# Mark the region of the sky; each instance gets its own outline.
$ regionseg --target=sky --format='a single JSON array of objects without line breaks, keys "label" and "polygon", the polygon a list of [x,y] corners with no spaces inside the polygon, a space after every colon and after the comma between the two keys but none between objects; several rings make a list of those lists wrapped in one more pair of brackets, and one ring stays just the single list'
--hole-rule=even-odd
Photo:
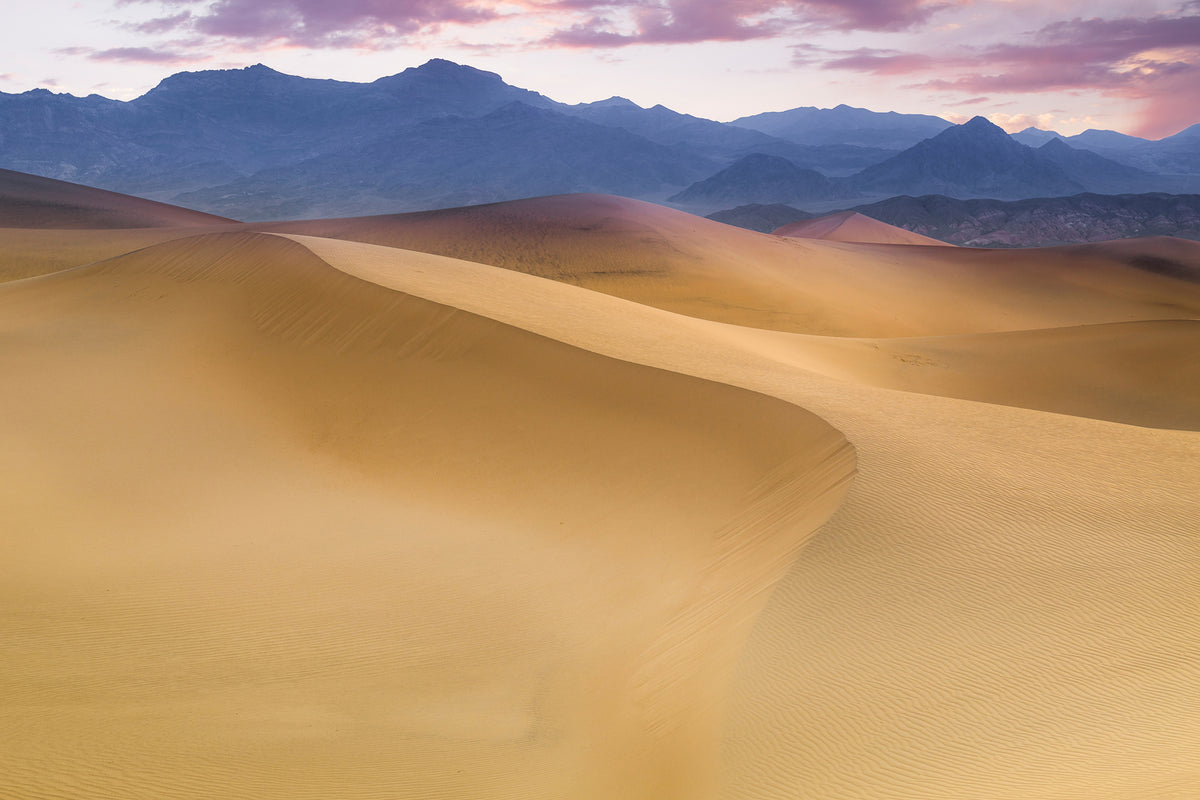
[{"label": "sky", "polygon": [[622,95],[644,106],[662,104],[678,111],[723,121],[766,111],[844,104],[880,111],[935,114],[957,123],[982,114],[1011,132],[1033,125],[1071,135],[1089,128],[1110,129],[1157,140],[1200,121],[1200,0],[35,0],[0,0],[7,6],[0,34],[0,91],[12,93],[37,88],[127,100],[139,96],[170,74],[185,70],[238,68],[260,62],[291,75],[367,82],[440,57],[495,72],[510,83],[571,104]]}]

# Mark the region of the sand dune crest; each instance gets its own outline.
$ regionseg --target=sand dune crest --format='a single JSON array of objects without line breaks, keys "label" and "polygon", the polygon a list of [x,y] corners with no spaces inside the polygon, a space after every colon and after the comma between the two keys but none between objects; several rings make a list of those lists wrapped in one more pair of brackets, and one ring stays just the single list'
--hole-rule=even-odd
[{"label": "sand dune crest", "polygon": [[722,697],[748,622],[808,536],[835,507],[853,467],[852,452],[833,428],[791,404],[728,386],[604,357],[496,321],[346,275],[284,237],[245,233],[204,235],[155,246],[96,265],[0,287],[1,355],[6,361],[0,463],[21,479],[2,487],[10,518],[0,582],[13,601],[0,621],[6,643],[0,775],[19,796],[226,797],[693,797],[713,790]]},{"label": "sand dune crest", "polygon": [[[620,301],[528,279],[511,282],[475,265],[446,262],[411,272],[409,254],[330,240],[301,239],[331,263],[382,282],[427,294],[466,285],[458,301],[486,302],[506,319],[597,349],[755,389],[812,408],[845,432],[858,449],[860,474],[845,503],[800,555],[758,619],[742,657],[724,738],[722,797],[997,797],[1027,800],[1048,796],[1153,797],[1194,786],[1200,726],[1188,700],[1200,680],[1200,632],[1191,613],[1200,590],[1190,565],[1198,558],[1194,521],[1200,514],[1200,440],[1190,431],[1158,430],[950,398],[925,396],[828,377],[797,362],[778,336],[635,306],[617,315]],[[1141,284],[1115,263],[1108,274],[1090,275],[1134,296],[1157,282]],[[1066,332],[1065,345],[1096,349],[1119,328]],[[1191,322],[1149,324],[1153,335],[1190,330]],[[1046,396],[1069,397],[1072,378],[1068,372]],[[607,335],[604,320],[621,319],[622,338]],[[1065,346],[1052,331],[1047,343]],[[1135,410],[1135,398],[1116,402]]]}]

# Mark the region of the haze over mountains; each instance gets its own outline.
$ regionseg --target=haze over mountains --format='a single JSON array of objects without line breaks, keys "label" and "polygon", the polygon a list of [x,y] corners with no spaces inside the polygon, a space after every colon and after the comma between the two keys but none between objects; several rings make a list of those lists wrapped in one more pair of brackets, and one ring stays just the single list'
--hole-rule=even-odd
[{"label": "haze over mountains", "polygon": [[[874,112],[846,107],[771,112],[724,123],[683,115],[661,106],[645,109],[621,98],[570,106],[506,83],[494,74],[439,59],[366,84],[288,76],[265,67],[175,74],[141,97],[125,103],[93,95],[82,98],[36,90],[18,95],[0,94],[0,167],[122,191],[234,218],[293,218],[415,210],[565,192],[599,191],[679,205],[703,213],[750,203],[808,203],[814,211],[901,194],[1012,199],[1079,194],[1188,191],[1200,170],[1200,127],[1157,142],[1091,132],[1065,142],[1029,131],[1015,138],[979,117],[960,127],[935,117]],[[1094,151],[1078,147],[1095,141]]]}]

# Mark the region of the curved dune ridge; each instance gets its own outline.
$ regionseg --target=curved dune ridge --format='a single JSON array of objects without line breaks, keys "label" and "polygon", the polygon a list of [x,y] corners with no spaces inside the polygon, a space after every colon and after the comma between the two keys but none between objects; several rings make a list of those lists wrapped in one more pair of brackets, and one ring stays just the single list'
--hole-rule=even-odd
[{"label": "curved dune ridge", "polygon": [[774,230],[774,235],[790,237],[822,239],[832,241],[864,243],[941,246],[950,247],[954,245],[882,222],[853,211],[844,211],[820,217],[791,223]]},{"label": "curved dune ridge", "polygon": [[1200,680],[1200,629],[1195,620],[1200,552],[1200,438],[1193,432],[1159,430],[891,390],[828,378],[799,367],[777,337],[641,307],[621,316],[621,338],[606,336],[598,320],[615,318],[616,301],[531,279],[499,282],[501,273],[458,262],[431,262],[417,274],[399,267],[409,256],[386,248],[320,239],[301,240],[333,265],[425,297],[447,292],[531,328],[554,325],[561,336],[602,352],[697,374],[805,404],[844,431],[859,450],[860,475],[842,508],[800,555],[757,622],[741,663],[724,734],[722,797],[1154,797],[1193,792],[1200,786],[1195,757],[1200,750],[1200,713],[1191,699]]},{"label": "curved dune ridge", "polygon": [[1184,798],[1200,793],[1200,624],[1200,393],[1194,358],[1200,314],[1200,245],[1164,238],[1013,252],[802,240],[751,233],[634,200],[578,195],[416,214],[192,231],[104,262],[0,286],[0,353],[8,383],[0,396],[1,505],[15,518],[1,563],[0,789],[20,797],[293,797],[998,798],[1002,800]]},{"label": "curved dune ridge", "polygon": [[[712,793],[723,691],[748,623],[803,542],[834,509],[853,470],[852,451],[838,432],[792,404],[733,387],[614,359],[337,271],[302,246],[281,237],[245,233],[205,235],[162,244],[99,264],[0,287],[1,350],[9,382],[0,413],[8,557],[0,568],[5,594],[1,776],[20,797],[463,797],[685,797]],[[400,254],[399,271],[423,271],[429,256]],[[486,267],[502,279],[525,277]]]}]

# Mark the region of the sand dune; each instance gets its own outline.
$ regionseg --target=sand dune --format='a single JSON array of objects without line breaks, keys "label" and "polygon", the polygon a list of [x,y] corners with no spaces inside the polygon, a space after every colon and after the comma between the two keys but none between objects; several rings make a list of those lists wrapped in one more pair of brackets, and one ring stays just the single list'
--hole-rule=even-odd
[{"label": "sand dune", "polygon": [[1200,624],[1200,435],[1195,352],[1200,321],[1200,246],[1167,238],[1031,251],[987,251],[773,238],[616,197],[570,196],[414,215],[282,224],[178,237],[96,264],[1,285],[0,504],[9,513],[0,578],[0,795],[39,797],[937,798],[1190,798],[1200,790]]},{"label": "sand dune", "polygon": [[199,228],[213,230],[237,227],[237,223],[204,213],[81,185],[0,169],[0,282],[42,275],[114,257],[143,247],[195,234]]},{"label": "sand dune", "polygon": [[5,595],[0,770],[7,791],[22,797],[689,797],[712,792],[719,707],[746,624],[802,543],[838,504],[854,463],[840,434],[796,406],[731,387],[609,358],[337,272],[291,240],[258,234],[216,234],[161,244],[101,264],[0,287],[6,389],[0,402],[6,558],[0,568]]},{"label": "sand dune", "polygon": [[49,229],[0,228],[0,249],[3,253],[0,263],[0,283],[47,274],[108,259],[145,247],[195,235],[202,230],[225,230],[239,228],[237,224],[207,227],[163,227],[151,228],[63,230]]},{"label": "sand dune", "polygon": [[[1193,566],[1200,557],[1200,436],[879,389],[823,378],[785,362],[770,337],[697,320],[677,319],[645,308],[617,315],[612,301],[532,281],[505,281],[462,262],[410,273],[395,252],[322,240],[304,241],[333,264],[427,296],[470,285],[458,298],[530,327],[554,325],[559,335],[594,350],[724,381],[802,403],[844,430],[860,452],[860,476],[843,507],[801,555],[753,630],[742,664],[725,735],[723,797],[1163,797],[1196,789],[1200,715],[1190,700],[1200,679],[1200,628],[1193,617],[1200,584]],[[620,337],[597,332],[596,321],[620,319]]]},{"label": "sand dune", "polygon": [[1157,320],[986,334],[919,338],[855,339],[786,335],[771,343],[780,355],[800,367],[834,377],[868,385],[987,402],[1159,428],[1200,431],[1200,358],[1200,320]]},{"label": "sand dune", "polygon": [[167,227],[205,225],[231,221],[217,216],[140,198],[53,179],[0,169],[0,227],[51,229],[91,229]]},{"label": "sand dune", "polygon": [[914,245],[949,246],[953,245],[882,222],[853,211],[845,211],[817,218],[789,223],[774,231],[775,235],[800,238],[810,238],[844,242]]},{"label": "sand dune", "polygon": [[1084,247],[993,251],[861,244],[784,238],[747,231],[639,201],[595,195],[572,195],[417,214],[255,226],[276,231],[345,239],[440,254],[550,278],[683,314],[734,324],[799,333],[863,337],[926,336],[1007,331],[1142,320],[1200,318],[1200,283],[1188,279],[1187,264],[1200,265],[1200,244],[1152,245],[1171,249],[1167,263],[1183,263],[1183,273],[1163,265],[1151,270],[1137,255]]}]

